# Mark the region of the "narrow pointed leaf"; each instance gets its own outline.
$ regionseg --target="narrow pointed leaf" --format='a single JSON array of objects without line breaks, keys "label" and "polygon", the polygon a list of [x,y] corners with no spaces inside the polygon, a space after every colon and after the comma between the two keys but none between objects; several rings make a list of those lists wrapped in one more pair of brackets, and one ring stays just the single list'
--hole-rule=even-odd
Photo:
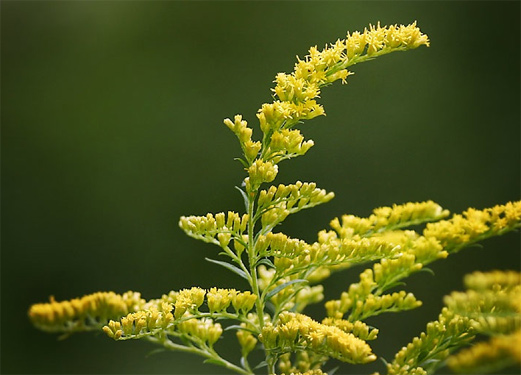
[{"label": "narrow pointed leaf", "polygon": [[204,258],[208,261],[222,266],[235,273],[246,280],[248,280],[248,276],[244,271],[237,267],[227,262],[221,261],[216,260],[208,258]]},{"label": "narrow pointed leaf", "polygon": [[243,198],[246,210],[248,210],[249,204],[249,200],[246,193],[240,188],[236,186],[235,187],[241,194]]},{"label": "narrow pointed leaf", "polygon": [[268,365],[266,361],[263,361],[259,363],[253,370],[255,370],[259,369],[263,367],[266,367]]},{"label": "narrow pointed leaf", "polygon": [[262,264],[266,265],[271,268],[275,268],[275,266],[271,260],[267,258],[264,258],[257,262],[257,266],[261,265]]},{"label": "narrow pointed leaf", "polygon": [[266,299],[268,299],[270,298],[282,290],[291,285],[297,283],[308,283],[308,280],[304,279],[294,279],[296,280],[291,280],[278,286],[272,290],[266,295]]}]

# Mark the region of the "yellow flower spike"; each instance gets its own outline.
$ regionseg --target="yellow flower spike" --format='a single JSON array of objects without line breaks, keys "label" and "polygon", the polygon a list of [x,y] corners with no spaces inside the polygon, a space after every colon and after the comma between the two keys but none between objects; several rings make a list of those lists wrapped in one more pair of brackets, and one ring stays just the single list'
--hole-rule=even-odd
[{"label": "yellow flower spike", "polygon": [[278,98],[273,104],[264,104],[257,115],[259,119],[261,129],[265,134],[285,128],[291,127],[300,120],[310,119],[324,114],[324,110],[314,99],[319,96],[321,86],[340,79],[344,84],[349,73],[346,67],[371,57],[391,52],[415,48],[421,45],[428,45],[428,38],[420,32],[416,25],[412,24],[408,26],[371,27],[362,34],[356,32],[350,35],[344,40],[339,40],[335,43],[327,46],[321,51],[316,47],[311,47],[307,56],[303,59],[298,59],[293,74],[278,73],[275,80],[276,86],[273,90]]},{"label": "yellow flower spike", "polygon": [[221,336],[223,331],[222,326],[218,323],[216,323],[211,326],[208,330],[208,332],[207,339],[210,346],[211,347],[216,343]]},{"label": "yellow flower spike", "polygon": [[232,304],[236,312],[240,314],[247,314],[254,306],[257,299],[257,295],[253,294],[249,291],[237,293],[232,296]]},{"label": "yellow flower spike", "polygon": [[354,363],[365,363],[376,360],[376,356],[372,354],[369,345],[351,334],[347,333],[336,327],[321,324],[304,315],[288,312],[284,312],[279,315],[279,323],[275,326],[268,324],[265,325],[259,338],[268,350],[275,347],[284,352],[291,350],[297,345],[302,346],[309,350],[347,362]]},{"label": "yellow flower spike", "polygon": [[233,244],[235,252],[239,255],[243,252],[245,248],[243,244],[239,241],[235,239],[234,238]]},{"label": "yellow flower spike", "polygon": [[224,248],[227,247],[231,240],[231,234],[229,233],[218,233],[217,236],[220,246]]},{"label": "yellow flower spike", "polygon": [[125,335],[131,335],[133,332],[134,324],[134,318],[133,314],[129,314],[125,317],[121,318],[121,322],[120,320],[122,330]]},{"label": "yellow flower spike", "polygon": [[477,271],[477,272],[472,273],[465,276],[464,281],[466,288],[479,291],[482,290],[492,289],[494,287],[499,286],[503,290],[508,290],[521,284],[521,273],[514,271],[501,271],[481,272]]},{"label": "yellow flower spike", "polygon": [[295,371],[285,372],[281,374],[284,375],[326,375],[328,374],[321,371],[323,370],[317,369],[310,370],[303,372],[301,372],[295,369],[293,370]]},{"label": "yellow flower spike", "polygon": [[252,133],[252,129],[247,127],[247,122],[243,120],[241,115],[236,115],[233,122],[228,118],[224,120],[224,124],[237,135],[241,144],[243,144],[251,140]]},{"label": "yellow flower spike", "polygon": [[231,303],[233,298],[238,293],[234,290],[211,288],[207,293],[207,302],[210,313],[225,311]]},{"label": "yellow flower spike", "polygon": [[112,320],[110,321],[109,321],[108,325],[104,326],[102,329],[109,337],[114,339],[116,340],[120,338],[122,334],[120,322],[116,322]]},{"label": "yellow flower spike", "polygon": [[242,233],[246,231],[249,220],[249,215],[247,214],[243,214],[241,218],[240,226],[239,231]]},{"label": "yellow flower spike", "polygon": [[478,343],[468,349],[465,349],[447,359],[447,365],[453,372],[466,374],[475,373],[487,373],[498,372],[505,368],[513,366],[521,366],[521,354],[519,350],[521,347],[521,330],[519,330],[510,335],[493,337],[490,341]]},{"label": "yellow flower spike", "polygon": [[144,329],[148,326],[147,325],[146,319],[144,316],[140,316],[139,318],[135,320],[135,333],[138,334]]},{"label": "yellow flower spike", "polygon": [[342,222],[337,218],[331,222],[331,227],[339,234],[341,238],[358,234],[363,236],[367,235],[371,235],[375,232],[380,232],[397,229],[432,221],[440,220],[448,215],[448,211],[443,209],[437,204],[431,201],[423,202],[411,202],[400,205],[394,205],[391,207],[384,207],[376,208],[371,216],[367,218],[360,218],[353,215],[346,215],[342,216]]},{"label": "yellow flower spike", "polygon": [[[250,352],[256,347],[258,341],[250,332],[243,330],[238,330],[236,334],[237,339],[241,347],[241,353],[243,357],[247,357]],[[242,323],[241,326],[243,325]]]},{"label": "yellow flower spike", "polygon": [[218,228],[222,228],[225,227],[225,221],[226,217],[224,213],[222,212],[215,214],[215,218],[216,224]]},{"label": "yellow flower spike", "polygon": [[259,159],[254,162],[248,169],[250,189],[251,191],[255,191],[262,183],[268,182],[272,182],[275,178],[278,172],[278,166],[269,161],[265,162]]},{"label": "yellow flower spike", "polygon": [[259,340],[263,343],[265,347],[270,348],[276,348],[278,345],[279,328],[273,325],[273,324],[269,322],[264,325],[261,333],[259,336]]},{"label": "yellow flower spike", "polygon": [[[419,362],[436,364],[441,363],[446,359],[454,371],[466,373],[498,371],[508,366],[521,363],[519,352],[519,338],[515,341],[514,336],[519,335],[521,324],[521,306],[515,302],[521,300],[520,273],[494,271],[487,273],[476,273],[466,276],[465,280],[468,287],[477,289],[470,289],[465,292],[454,292],[444,299],[445,305],[437,321],[428,323],[425,332],[415,339],[398,353],[392,363],[388,364],[388,375],[415,373],[426,373],[420,366]],[[479,343],[470,349],[462,351],[454,356],[449,357],[455,349],[469,343],[477,333],[498,335],[486,343]],[[515,348],[516,353],[513,357],[507,350]],[[429,371],[433,371],[437,368],[431,366]]]},{"label": "yellow flower spike", "polygon": [[234,132],[235,132],[235,123],[233,122],[228,118],[227,117],[224,121],[224,123],[228,128]]},{"label": "yellow flower spike", "polygon": [[289,109],[291,105],[290,103],[276,101],[273,103],[267,103],[263,104],[257,115],[260,123],[260,127],[262,131],[266,134],[272,131],[279,130],[282,126],[285,121],[290,117],[290,111]]},{"label": "yellow flower spike", "polygon": [[180,291],[176,298],[174,306],[174,314],[175,318],[179,318],[183,316],[187,311],[194,312],[203,304],[206,291],[203,289],[195,287],[189,289],[184,289]]},{"label": "yellow flower spike", "polygon": [[305,79],[282,73],[278,73],[275,80],[277,84],[273,90],[280,100],[290,102],[302,102],[308,99],[312,99],[319,96],[320,92],[318,86],[309,84]]},{"label": "yellow flower spike", "polygon": [[269,132],[271,129],[271,124],[267,121],[265,113],[261,110],[260,109],[256,115],[259,121],[259,126],[262,132],[265,134],[269,133]]},{"label": "yellow flower spike", "polygon": [[237,213],[236,213],[232,211],[228,211],[227,216],[226,224],[226,228],[230,228],[229,229],[233,228],[234,224],[235,221],[238,216]]},{"label": "yellow flower spike", "polygon": [[372,340],[376,339],[378,334],[379,330],[374,328],[370,330],[369,326],[361,321],[355,321],[354,323],[347,320],[341,319],[330,318],[325,318],[322,322],[322,324],[334,326],[339,328],[343,331],[347,333],[351,333],[355,336],[365,341]]},{"label": "yellow flower spike", "polygon": [[280,336],[284,339],[283,340],[291,345],[297,339],[299,332],[300,324],[295,321],[290,321],[280,326],[279,331]]},{"label": "yellow flower spike", "polygon": [[250,162],[254,160],[258,155],[262,147],[262,143],[257,141],[258,142],[254,142],[250,140],[247,140],[244,144],[244,153],[246,157],[246,159]]},{"label": "yellow flower spike", "polygon": [[517,201],[481,210],[470,208],[461,215],[454,215],[451,219],[427,224],[423,236],[436,238],[448,252],[456,252],[474,242],[493,236],[502,234],[520,227],[521,225],[521,201]]},{"label": "yellow flower spike", "polygon": [[93,330],[98,329],[110,319],[117,319],[127,314],[133,308],[145,302],[139,298],[139,293],[135,294],[131,291],[124,295],[120,295],[113,292],[99,292],[68,301],[57,302],[52,296],[49,303],[45,303],[35,304],[30,307],[28,314],[31,321],[35,326],[45,331],[54,332],[71,332]]},{"label": "yellow flower spike", "polygon": [[347,34],[346,43],[345,41],[346,47],[346,56],[348,60],[352,58],[357,55],[361,55],[365,49],[366,41],[366,37],[365,33],[361,33],[357,31]]},{"label": "yellow flower spike", "polygon": [[282,203],[275,207],[274,207],[265,213],[261,216],[261,222],[263,227],[267,228],[271,228],[275,226],[279,223],[285,220],[290,213],[290,211],[286,209],[286,205]]},{"label": "yellow flower spike", "polygon": [[230,211],[226,214],[221,212],[214,215],[208,214],[205,216],[197,216],[181,217],[179,223],[180,228],[184,230],[186,234],[194,238],[218,245],[224,249],[231,241],[232,237],[235,239],[246,230],[248,219],[248,215],[239,216],[237,213]]}]

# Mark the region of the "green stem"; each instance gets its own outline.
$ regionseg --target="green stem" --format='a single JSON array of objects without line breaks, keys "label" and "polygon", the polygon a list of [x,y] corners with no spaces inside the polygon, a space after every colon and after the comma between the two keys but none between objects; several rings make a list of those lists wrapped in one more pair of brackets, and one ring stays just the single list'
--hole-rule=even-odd
[{"label": "green stem", "polygon": [[273,353],[267,353],[266,359],[268,370],[268,374],[270,375],[274,375],[276,374],[275,370],[275,366],[278,359],[278,357],[277,356],[272,354]]},{"label": "green stem", "polygon": [[214,349],[206,346],[204,348],[200,348],[193,346],[186,346],[177,344],[167,339],[160,343],[167,349],[196,354],[206,358],[212,360],[213,363],[221,366],[240,374],[247,375],[254,375],[254,373],[238,366],[226,360],[220,356],[218,354]]},{"label": "green stem", "polygon": [[258,296],[256,303],[256,308],[259,321],[259,333],[262,329],[264,324],[264,308],[262,299],[260,297],[260,290],[258,284],[258,278],[256,265],[257,261],[257,254],[255,253],[254,236],[254,229],[255,223],[254,218],[255,200],[256,192],[251,192],[247,191],[248,197],[248,212],[249,216],[248,229],[248,252],[249,264],[251,279],[251,287],[254,294]]}]

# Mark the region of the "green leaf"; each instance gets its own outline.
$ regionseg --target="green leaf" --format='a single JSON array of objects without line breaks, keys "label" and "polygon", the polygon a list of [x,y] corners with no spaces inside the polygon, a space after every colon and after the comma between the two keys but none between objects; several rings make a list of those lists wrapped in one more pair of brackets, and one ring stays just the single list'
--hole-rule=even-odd
[{"label": "green leaf", "polygon": [[253,329],[245,327],[238,325],[232,325],[225,328],[224,327],[224,331],[226,331],[234,329],[239,330],[246,331],[250,332],[254,334],[255,334],[259,333]]},{"label": "green leaf", "polygon": [[269,266],[267,267],[275,268],[275,266],[272,261],[268,258],[264,258],[262,259],[256,263],[256,266],[258,266],[262,264]]},{"label": "green leaf", "polygon": [[215,358],[211,358],[204,360],[203,364],[204,363],[207,363],[216,365],[221,366],[223,366],[223,364],[222,360],[214,359]]},{"label": "green leaf", "polygon": [[224,327],[224,331],[226,331],[234,329],[240,330],[238,329],[242,329],[244,328],[239,325],[231,325],[229,326],[225,328]]},{"label": "green leaf", "polygon": [[291,285],[297,283],[308,283],[308,280],[304,279],[294,279],[296,280],[291,280],[282,284],[278,286],[272,290],[266,295],[266,299],[268,299],[270,298],[282,290]]},{"label": "green leaf", "polygon": [[246,168],[250,167],[249,166],[248,164],[244,159],[240,158],[234,158],[234,160],[238,161]]},{"label": "green leaf", "polygon": [[246,280],[248,280],[248,276],[244,271],[237,267],[227,262],[221,261],[216,260],[208,258],[205,258],[205,260],[209,261],[209,262],[217,264],[222,266],[235,273]]},{"label": "green leaf", "polygon": [[433,359],[429,359],[424,361],[420,364],[420,367],[424,367],[428,365],[430,365],[434,363],[439,363],[440,361],[440,359],[432,358]]},{"label": "green leaf", "polygon": [[247,195],[245,191],[243,191],[240,187],[236,186],[235,187],[241,194],[243,198],[246,210],[248,210],[249,204],[249,200]]},{"label": "green leaf", "polygon": [[252,369],[255,370],[259,369],[263,367],[267,367],[268,363],[265,361],[260,362],[255,368]]},{"label": "green leaf", "polygon": [[147,358],[151,356],[159,353],[166,352],[166,349],[162,348],[158,348],[160,349],[151,350],[145,357]]},{"label": "green leaf", "polygon": [[420,272],[425,272],[430,274],[434,276],[435,276],[435,274],[433,270],[430,268],[427,267],[420,269],[419,273]]}]

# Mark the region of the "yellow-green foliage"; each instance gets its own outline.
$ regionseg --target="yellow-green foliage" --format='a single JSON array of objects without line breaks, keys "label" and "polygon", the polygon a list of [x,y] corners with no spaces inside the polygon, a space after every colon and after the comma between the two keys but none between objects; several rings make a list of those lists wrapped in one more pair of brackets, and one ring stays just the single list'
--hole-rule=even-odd
[{"label": "yellow-green foliage", "polygon": [[[431,374],[446,363],[454,371],[467,374],[499,371],[510,366],[521,366],[521,273],[512,271],[495,271],[488,273],[476,272],[465,277],[465,284],[468,289],[464,292],[454,292],[444,299],[445,306],[437,321],[428,323],[426,331],[401,350],[387,367],[388,374]],[[492,337],[489,341],[479,343],[452,355],[454,351],[471,341],[478,334]]]},{"label": "yellow-green foliage", "polygon": [[[391,290],[412,274],[420,271],[428,265],[478,241],[514,230],[521,225],[521,202],[511,202],[482,210],[472,209],[449,217],[449,212],[433,201],[415,202],[376,208],[368,218],[344,215],[331,221],[330,228],[319,232],[315,242],[309,243],[273,230],[290,215],[329,201],[335,196],[311,182],[262,186],[276,180],[281,161],[305,155],[315,143],[306,139],[296,127],[304,121],[326,114],[317,100],[323,88],[340,79],[344,84],[351,73],[347,67],[390,53],[429,45],[429,39],[414,25],[372,26],[362,32],[354,32],[322,49],[313,46],[303,60],[299,58],[291,74],[280,73],[275,77],[274,102],[263,104],[257,114],[261,136],[255,141],[252,129],[240,114],[223,122],[237,137],[243,154],[240,160],[246,174],[240,191],[245,204],[245,213],[232,212],[180,217],[179,226],[189,236],[219,246],[222,259],[207,259],[246,279],[250,290],[193,287],[168,293],[157,299],[145,300],[137,293],[100,292],[69,301],[34,304],[28,312],[34,326],[43,330],[68,334],[79,331],[102,330],[114,340],[144,339],[167,349],[196,354],[232,372],[252,375],[257,368],[270,374],[319,375],[329,359],[363,365],[377,359],[368,342],[376,339],[379,331],[364,322],[368,318],[380,314],[414,309],[422,304],[413,294],[403,290]],[[519,273],[498,272],[485,274],[476,273],[466,278],[467,292],[450,294],[438,320],[427,325],[427,330],[399,352],[387,368],[389,374],[430,374],[446,363],[457,372],[493,369],[519,363],[520,323],[521,302]],[[327,314],[320,322],[304,314],[305,307],[324,300],[322,281],[332,274],[363,263],[367,266],[357,281],[338,297],[325,303]],[[237,365],[218,354],[218,342],[227,331],[233,331],[241,350],[241,360]],[[491,340],[452,355],[459,348],[469,343],[478,334],[491,335]],[[255,350],[263,351],[265,360],[250,366],[248,356]],[[410,229],[424,223],[425,230]]]}]

